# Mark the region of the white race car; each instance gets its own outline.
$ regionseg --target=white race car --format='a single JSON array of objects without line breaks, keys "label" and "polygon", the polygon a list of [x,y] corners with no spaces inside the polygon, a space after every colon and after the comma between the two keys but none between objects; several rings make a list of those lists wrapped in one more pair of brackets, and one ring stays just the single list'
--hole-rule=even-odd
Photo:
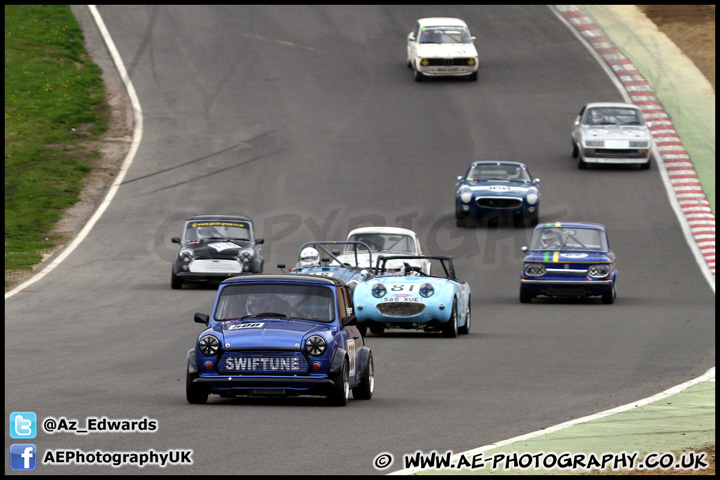
[{"label": "white race car", "polygon": [[456,18],[433,17],[419,19],[407,38],[407,66],[413,69],[416,82],[422,81],[425,76],[466,76],[472,81],[476,81],[478,73],[478,54],[473,42],[475,38],[471,36],[465,22]]},{"label": "white race car", "polygon": [[[423,256],[422,249],[418,237],[414,231],[408,229],[393,227],[372,226],[354,229],[348,235],[348,242],[362,242],[371,248],[373,260],[379,255],[390,256]],[[340,262],[359,266],[363,268],[372,268],[376,266],[371,264],[370,255],[363,249],[356,249],[356,245],[346,245],[342,253],[336,257]],[[413,267],[419,267],[424,274],[430,275],[431,261],[420,259],[412,259],[394,262],[388,259],[386,266],[387,271],[391,273],[399,273],[404,267],[404,263],[408,263]]]},{"label": "white race car", "polygon": [[635,104],[619,103],[589,103],[582,108],[572,127],[572,158],[578,158],[578,168],[585,169],[590,163],[603,164],[637,164],[644,169],[649,169],[651,164],[652,136],[640,110]]}]

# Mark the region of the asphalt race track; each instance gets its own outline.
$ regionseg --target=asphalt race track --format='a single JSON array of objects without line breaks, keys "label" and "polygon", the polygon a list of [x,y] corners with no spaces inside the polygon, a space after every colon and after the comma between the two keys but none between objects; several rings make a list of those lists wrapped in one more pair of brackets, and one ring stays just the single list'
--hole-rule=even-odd
[{"label": "asphalt race track", "polygon": [[[144,129],[138,153],[113,201],[81,246],[48,276],[5,301],[5,412],[34,411],[39,421],[50,417],[86,423],[87,417],[157,421],[157,431],[138,433],[38,434],[38,452],[63,449],[109,452],[192,450],[193,465],[114,468],[108,465],[38,466],[37,474],[377,474],[372,461],[380,452],[465,451],[645,398],[706,372],[715,362],[714,295],[700,271],[670,207],[658,169],[598,168],[581,171],[571,157],[570,126],[583,103],[623,99],[597,62],[547,6],[448,6],[440,14],[466,20],[481,54],[478,83],[452,79],[416,83],[405,63],[405,39],[416,18],[439,15],[431,6],[194,6],[103,6],[98,8],[123,60],[142,107]],[[171,237],[179,235],[182,218],[199,213],[249,214],[265,239],[265,273],[277,272],[277,263],[294,263],[299,246],[310,240],[342,240],[352,227],[377,224],[413,228],[431,255],[454,255],[457,275],[471,284],[473,320],[470,335],[451,339],[420,332],[397,332],[366,338],[376,362],[376,390],[372,400],[334,409],[318,398],[224,399],[212,396],[208,405],[189,405],[185,399],[185,357],[202,326],[192,322],[194,312],[211,312],[213,288],[170,289]],[[522,160],[542,182],[541,221],[587,221],[605,224],[620,267],[617,302],[542,299],[526,305],[518,302],[521,247],[529,242],[531,230],[501,224],[459,230],[454,224],[453,185],[473,159]]]}]

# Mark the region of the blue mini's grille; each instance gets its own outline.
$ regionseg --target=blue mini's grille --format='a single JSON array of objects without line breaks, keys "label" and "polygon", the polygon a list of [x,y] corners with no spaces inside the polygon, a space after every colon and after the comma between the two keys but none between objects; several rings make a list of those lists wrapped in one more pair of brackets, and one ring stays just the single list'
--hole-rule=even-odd
[{"label": "blue mini's grille", "polygon": [[299,351],[267,350],[243,350],[241,351],[227,351],[222,354],[217,364],[218,372],[232,374],[287,374],[304,373],[308,371],[308,363],[304,355]]}]

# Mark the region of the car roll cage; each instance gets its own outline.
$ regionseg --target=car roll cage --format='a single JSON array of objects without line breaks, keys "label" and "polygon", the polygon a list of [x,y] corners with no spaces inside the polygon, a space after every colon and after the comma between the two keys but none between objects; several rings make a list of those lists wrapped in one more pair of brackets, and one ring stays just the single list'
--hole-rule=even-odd
[{"label": "car roll cage", "polygon": [[[362,247],[368,251],[370,268],[372,268],[372,250],[366,243],[359,241],[313,241],[305,243],[301,246],[298,252],[298,262],[301,262],[301,252],[307,247],[312,247],[327,254],[330,258],[338,263],[342,267],[350,269],[364,269],[359,265],[358,252],[357,246]],[[337,250],[329,250],[325,247],[332,245],[353,245],[357,247],[354,250],[355,266],[343,262],[336,256],[341,253]]]},{"label": "car roll cage", "polygon": [[[422,255],[418,256],[408,255],[393,255],[389,256],[385,255],[379,255],[376,264],[373,270],[373,274],[376,276],[387,272],[386,266],[387,260],[419,259],[439,260],[445,273],[445,277],[451,280],[456,280],[452,256],[432,256]],[[426,275],[432,277],[438,277],[435,275]]]}]

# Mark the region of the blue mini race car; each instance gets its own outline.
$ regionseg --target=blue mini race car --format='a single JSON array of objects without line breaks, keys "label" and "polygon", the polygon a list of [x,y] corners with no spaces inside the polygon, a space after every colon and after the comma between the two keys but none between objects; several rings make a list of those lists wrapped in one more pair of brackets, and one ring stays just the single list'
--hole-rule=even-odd
[{"label": "blue mini race car", "polygon": [[241,395],[280,395],[285,396],[308,395],[326,396],[331,405],[346,406],[351,389],[355,399],[371,399],[374,388],[374,367],[372,353],[361,337],[353,311],[352,293],[343,281],[327,277],[292,274],[235,277],[223,281],[219,287],[212,314],[195,313],[195,321],[207,326],[187,354],[186,398],[190,404],[205,404],[210,393],[230,397]]},{"label": "blue mini race car", "polygon": [[[387,328],[420,329],[427,331],[441,331],[444,337],[454,338],[459,334],[469,334],[471,320],[471,293],[469,284],[456,278],[452,258],[448,256],[379,256],[373,278],[356,286],[354,296],[359,329],[364,336],[369,327],[371,333],[380,334]],[[431,276],[424,273],[420,267],[404,263],[399,273],[387,274],[387,263],[411,259],[430,260],[434,263],[432,270],[436,276]]]},{"label": "blue mini race car", "polygon": [[521,247],[525,255],[521,274],[520,295],[520,302],[529,304],[536,295],[564,297],[576,297],[601,296],[602,303],[612,304],[616,297],[617,269],[615,255],[610,249],[606,231],[603,225],[579,222],[552,222],[538,225],[534,231],[530,247]]},{"label": "blue mini race car", "polygon": [[465,227],[470,219],[494,219],[511,220],[517,224],[534,226],[538,224],[540,197],[539,180],[530,174],[525,164],[519,162],[499,161],[478,161],[472,163],[464,176],[458,176],[455,188],[455,216],[458,227]]}]

